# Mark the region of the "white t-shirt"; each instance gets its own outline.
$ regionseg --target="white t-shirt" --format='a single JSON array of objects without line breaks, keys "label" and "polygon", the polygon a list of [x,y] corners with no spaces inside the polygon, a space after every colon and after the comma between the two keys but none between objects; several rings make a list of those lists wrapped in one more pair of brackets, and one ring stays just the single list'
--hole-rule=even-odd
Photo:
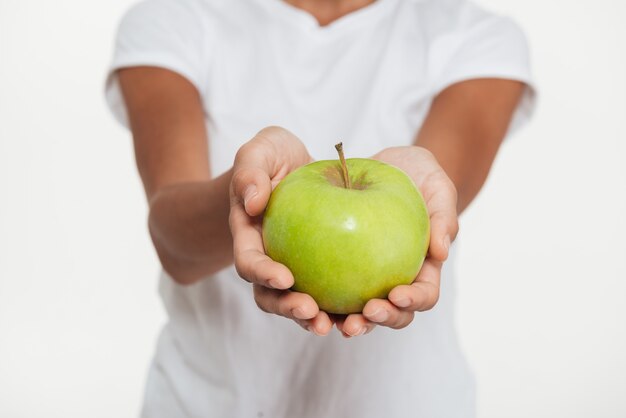
[{"label": "white t-shirt", "polygon": [[[262,128],[271,124],[286,127],[302,139],[315,159],[335,158],[334,143],[341,139],[350,157],[367,157],[386,147],[412,143],[433,99],[444,87],[470,78],[497,77],[530,82],[527,46],[522,31],[509,19],[490,14],[463,0],[380,0],[325,27],[320,27],[312,16],[279,0],[147,0],[133,7],[121,22],[106,88],[107,99],[116,117],[126,125],[126,113],[113,70],[125,67],[144,65],[163,67],[182,74],[196,86],[202,98],[209,135],[211,167],[215,176],[231,167],[236,150]],[[424,417],[466,418],[474,415],[474,383],[458,344],[454,323],[454,284],[451,259],[443,270],[441,299],[433,311],[418,314],[412,324],[403,330],[377,329],[368,335],[347,340],[334,330],[328,337],[315,337],[288,320],[261,312],[254,303],[250,285],[238,277],[232,266],[189,287],[178,286],[163,272],[159,287],[169,318],[161,335],[148,379],[143,412],[144,417],[385,418]],[[529,87],[515,115],[514,126],[528,117],[534,100]]]}]

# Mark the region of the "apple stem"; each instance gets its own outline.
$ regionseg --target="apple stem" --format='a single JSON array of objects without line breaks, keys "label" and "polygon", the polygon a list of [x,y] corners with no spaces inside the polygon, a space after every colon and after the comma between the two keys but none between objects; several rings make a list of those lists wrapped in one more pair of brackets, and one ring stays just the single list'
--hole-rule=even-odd
[{"label": "apple stem", "polygon": [[343,151],[343,145],[341,141],[340,143],[336,144],[335,147],[339,155],[339,157],[341,164],[344,181],[345,186],[347,189],[351,189],[352,187],[350,179],[348,173],[348,171]]}]

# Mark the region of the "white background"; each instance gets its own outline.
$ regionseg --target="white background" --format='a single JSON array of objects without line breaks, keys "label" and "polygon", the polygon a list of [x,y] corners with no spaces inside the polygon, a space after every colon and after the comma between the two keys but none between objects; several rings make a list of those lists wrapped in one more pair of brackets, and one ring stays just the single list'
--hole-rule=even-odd
[{"label": "white background", "polygon": [[[0,417],[100,418],[136,416],[140,405],[143,380],[163,314],[156,293],[157,264],[145,228],[146,207],[134,166],[130,137],[108,114],[102,96],[102,85],[116,23],[131,1],[44,0],[0,0]],[[622,418],[626,416],[626,162],[626,8],[622,0],[581,1],[569,0],[488,0],[484,5],[517,18],[529,35],[536,78],[542,95],[534,122],[503,147],[484,191],[463,217],[459,251],[460,296],[458,318],[462,341],[479,383],[479,417]]]}]

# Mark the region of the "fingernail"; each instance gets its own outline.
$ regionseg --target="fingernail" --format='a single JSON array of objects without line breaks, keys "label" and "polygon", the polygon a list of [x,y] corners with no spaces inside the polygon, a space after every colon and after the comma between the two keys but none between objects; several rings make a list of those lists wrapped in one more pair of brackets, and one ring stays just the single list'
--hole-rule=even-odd
[{"label": "fingernail", "polygon": [[357,333],[353,334],[353,336],[360,336],[364,334],[367,330],[368,329],[364,326],[360,328]]},{"label": "fingernail", "polygon": [[292,313],[295,318],[300,319],[308,319],[309,317],[302,308],[303,307],[298,307],[293,309],[292,308]]},{"label": "fingernail", "polygon": [[285,289],[285,285],[278,279],[271,279],[267,282],[270,287],[276,289]]},{"label": "fingernail", "polygon": [[312,333],[318,336],[322,335],[318,332],[317,331],[313,325],[309,325],[308,327],[307,325],[307,330]]},{"label": "fingernail", "polygon": [[411,304],[411,300],[408,298],[404,297],[397,300],[393,300],[392,303],[397,306],[402,308],[406,308],[407,307]]},{"label": "fingernail", "polygon": [[245,189],[244,194],[244,205],[247,206],[247,204],[250,200],[256,196],[258,192],[257,191],[256,185],[252,184]]},{"label": "fingernail", "polygon": [[338,330],[344,338],[349,339],[353,337],[354,336],[350,334],[345,331],[345,329],[341,329],[337,328]]},{"label": "fingernail", "polygon": [[449,235],[446,235],[443,239],[443,245],[447,252],[449,250],[451,244],[451,240]]},{"label": "fingernail", "polygon": [[368,317],[371,321],[376,322],[383,322],[388,319],[388,313],[385,309],[379,308],[373,314]]}]

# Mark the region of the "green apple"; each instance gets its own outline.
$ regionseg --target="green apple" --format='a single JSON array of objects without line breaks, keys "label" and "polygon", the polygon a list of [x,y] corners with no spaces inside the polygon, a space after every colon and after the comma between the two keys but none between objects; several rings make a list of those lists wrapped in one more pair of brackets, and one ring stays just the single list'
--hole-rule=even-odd
[{"label": "green apple", "polygon": [[393,287],[403,284],[410,284],[416,277],[422,265],[428,248],[430,228],[429,217],[424,200],[411,179],[400,169],[376,160],[355,158],[345,160],[338,144],[341,160],[317,161],[299,168],[284,178],[272,193],[264,215],[262,233],[266,253],[274,260],[287,266],[295,277],[293,290],[311,295],[322,310],[331,313],[344,314],[361,312],[366,302],[373,298],[386,298]]}]

